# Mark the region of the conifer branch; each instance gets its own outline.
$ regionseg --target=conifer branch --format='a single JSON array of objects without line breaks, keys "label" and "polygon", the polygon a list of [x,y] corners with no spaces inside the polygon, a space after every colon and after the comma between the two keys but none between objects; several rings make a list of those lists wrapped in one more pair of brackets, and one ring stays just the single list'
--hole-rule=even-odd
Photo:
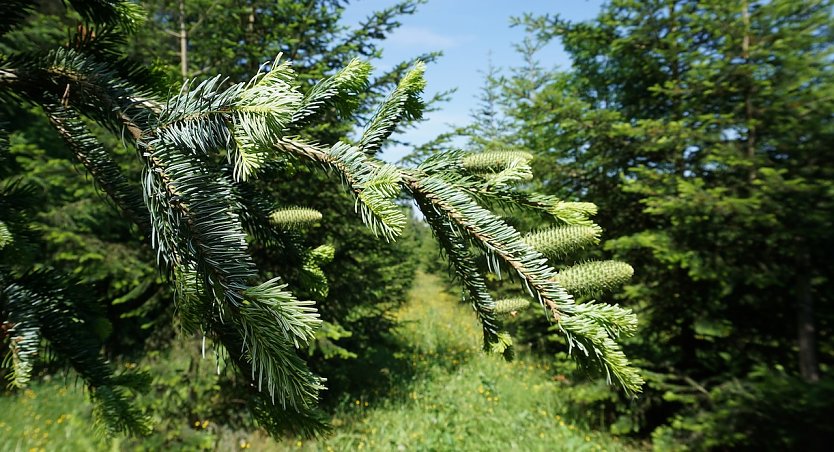
[{"label": "conifer branch", "polygon": [[279,151],[305,159],[312,160],[336,171],[354,195],[356,200],[356,209],[365,223],[375,234],[391,241],[399,236],[407,221],[402,209],[393,201],[401,189],[401,175],[396,167],[371,160],[356,147],[339,142],[326,151],[322,151],[315,145],[294,140],[278,139],[272,143]]},{"label": "conifer branch", "polygon": [[16,362],[15,383],[21,385],[27,382],[36,350],[42,337],[48,341],[59,356],[64,358],[87,383],[96,410],[103,414],[96,418],[104,423],[103,427],[111,433],[147,434],[150,430],[149,418],[129,401],[129,392],[143,389],[129,384],[148,380],[117,379],[109,365],[100,354],[101,345],[96,335],[97,329],[95,323],[103,321],[94,302],[86,300],[67,290],[78,285],[53,271],[33,272],[13,280],[8,274],[0,274],[0,281],[4,285],[3,293],[7,301],[12,321],[15,325],[13,334],[17,337],[16,354],[12,359]]},{"label": "conifer branch", "polygon": [[50,120],[55,128],[79,161],[92,176],[94,180],[117,206],[128,215],[131,220],[139,226],[141,231],[148,231],[150,227],[147,218],[147,210],[143,203],[141,194],[132,187],[115,161],[111,158],[110,154],[89,131],[79,116],[70,109],[56,104],[45,104],[44,107]]},{"label": "conifer branch", "polygon": [[423,77],[425,70],[425,63],[418,61],[403,77],[399,82],[396,88],[382,103],[366,127],[357,147],[367,154],[374,155],[380,148],[383,142],[391,135],[402,120],[413,120],[421,117],[424,106],[420,96],[425,87],[425,81]]},{"label": "conifer branch", "polygon": [[489,351],[491,344],[498,343],[498,335],[501,329],[500,323],[495,316],[495,304],[486,286],[485,280],[478,270],[476,262],[470,254],[466,243],[457,231],[456,225],[449,223],[447,219],[434,208],[428,199],[420,196],[415,196],[416,201],[431,228],[433,233],[448,257],[455,273],[467,292],[469,300],[482,325],[484,338],[484,348]]},{"label": "conifer branch", "polygon": [[354,58],[342,69],[332,76],[325,79],[316,84],[303,100],[298,110],[294,113],[291,121],[294,126],[298,127],[309,121],[327,106],[332,105],[343,115],[349,115],[358,107],[360,96],[367,88],[371,65]]},{"label": "conifer branch", "polygon": [[[298,301],[277,278],[267,280],[256,265],[248,241],[262,239],[267,246],[287,246],[316,295],[326,297],[327,283],[320,266],[332,258],[333,248],[322,247],[312,250],[291,242],[295,233],[282,230],[320,221],[321,215],[311,209],[276,209],[251,180],[286,155],[306,160],[336,172],[356,199],[356,211],[372,231],[390,241],[399,236],[408,220],[397,200],[404,190],[416,200],[462,283],[484,329],[485,348],[510,355],[512,340],[496,319],[497,308],[469,249],[474,245],[487,256],[493,271],[510,267],[544,308],[571,345],[599,363],[628,390],[639,390],[640,380],[613,339],[633,332],[636,319],[628,309],[594,303],[577,304],[564,286],[581,295],[612,287],[627,278],[626,268],[618,264],[583,264],[558,274],[546,261],[597,241],[599,231],[588,218],[596,211],[592,205],[513,191],[512,185],[531,176],[529,153],[506,151],[475,155],[452,153],[438,155],[416,169],[401,169],[372,157],[402,122],[421,116],[424,64],[417,62],[379,107],[355,146],[342,142],[320,147],[287,136],[328,107],[347,115],[355,109],[359,95],[366,89],[369,65],[357,61],[316,85],[306,97],[299,90],[290,63],[274,61],[269,72],[257,74],[249,83],[228,84],[222,76],[184,83],[179,93],[160,103],[135,80],[140,70],[106,61],[89,43],[44,54],[4,56],[0,62],[0,94],[41,105],[65,141],[106,194],[150,232],[159,267],[176,287],[176,309],[183,329],[213,337],[228,354],[235,367],[252,379],[254,411],[271,432],[287,428],[308,434],[322,429],[321,417],[313,408],[324,382],[310,371],[298,352],[313,340],[321,323],[313,301]],[[79,340],[68,336],[67,316],[83,308],[83,303],[59,291],[38,291],[0,267],[0,282],[17,319],[12,357],[16,384],[26,384],[41,336],[64,347],[61,351],[86,379],[102,418],[112,431],[145,431],[144,418],[126,400],[143,379],[138,376],[114,376],[98,355],[96,339],[88,334]],[[114,160],[85,127],[83,116],[133,140],[142,164],[142,207]],[[550,216],[563,226],[526,237],[485,207],[493,204],[536,210]],[[69,0],[85,18],[125,29],[135,24],[132,3],[123,1]],[[27,241],[12,220],[0,222],[0,251]],[[500,312],[523,307],[519,300],[501,302]],[[89,5],[104,7],[108,13],[96,15]]]},{"label": "conifer branch", "polygon": [[413,178],[407,182],[412,193],[424,197],[432,207],[441,212],[457,225],[480,246],[488,253],[493,253],[500,257],[504,262],[517,272],[532,293],[542,305],[548,307],[554,319],[559,321],[559,303],[567,305],[572,303],[571,296],[554,282],[555,271],[546,265],[544,257],[526,244],[518,232],[487,210],[482,208],[464,192],[435,176],[429,176],[422,179]]},{"label": "conifer branch", "polygon": [[[458,155],[438,155],[427,161],[416,170],[400,170],[402,183],[415,199],[440,242],[460,240],[461,236],[467,237],[489,255],[495,255],[520,275],[532,296],[547,308],[559,329],[567,338],[571,348],[576,347],[602,367],[630,392],[639,391],[642,381],[637,373],[628,364],[619,346],[610,336],[624,332],[631,335],[636,324],[636,318],[630,312],[619,307],[595,303],[577,304],[569,294],[558,282],[558,273],[548,265],[546,257],[531,247],[520,233],[487,210],[479,206],[471,192],[474,183],[465,176],[455,173],[461,166]],[[571,252],[579,247],[597,242],[600,230],[598,226],[565,226],[542,233],[538,243],[555,254]],[[314,145],[287,140],[278,140],[275,144],[278,148],[293,155],[320,163],[331,164],[332,158]],[[444,248],[449,254],[456,272],[470,291],[474,288],[477,296],[483,299],[477,290],[477,276],[466,271],[467,266],[458,250],[460,246],[445,244]],[[583,214],[593,211],[592,205],[581,203],[567,208]],[[494,344],[509,343],[508,339]],[[495,311],[493,307],[483,312]]]}]

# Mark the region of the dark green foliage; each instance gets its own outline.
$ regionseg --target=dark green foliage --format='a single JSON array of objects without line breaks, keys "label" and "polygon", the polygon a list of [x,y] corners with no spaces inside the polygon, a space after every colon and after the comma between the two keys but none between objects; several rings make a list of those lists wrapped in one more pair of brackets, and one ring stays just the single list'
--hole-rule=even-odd
[{"label": "dark green foliage", "polygon": [[758,368],[743,379],[724,382],[711,388],[709,396],[714,406],[699,409],[695,408],[675,416],[669,427],[662,427],[654,432],[653,437],[656,447],[671,450],[680,449],[682,444],[697,450],[720,449],[771,450],[825,450],[834,438],[834,428],[829,421],[830,414],[834,408],[834,385],[830,379],[814,384],[780,371]]},{"label": "dark green foliage", "polygon": [[23,0],[3,0],[0,4],[0,11],[5,12],[0,20],[0,35],[2,35],[13,29],[17,25],[25,19],[31,12],[35,5],[31,1]]},{"label": "dark green foliage", "polygon": [[[532,35],[522,48],[529,64],[502,80],[493,76],[490,89],[500,91],[501,118],[511,131],[496,139],[498,145],[527,149],[535,155],[533,188],[562,199],[592,199],[601,207],[597,220],[608,237],[605,255],[632,263],[636,276],[618,299],[641,313],[641,333],[625,347],[647,370],[648,390],[636,403],[601,401],[599,405],[623,414],[613,429],[647,435],[658,427],[681,448],[751,447],[788,448],[807,431],[795,424],[778,432],[782,440],[754,428],[753,411],[769,412],[771,399],[783,401],[787,411],[815,425],[820,408],[805,403],[816,381],[823,391],[832,375],[831,273],[834,163],[831,146],[834,81],[832,4],[828,1],[647,1],[613,0],[593,20],[576,24],[554,16],[520,18],[514,23],[525,26]],[[570,71],[548,72],[535,63],[535,50],[558,38],[573,60]],[[785,370],[763,378],[750,376],[760,368]],[[584,264],[563,270],[568,282],[572,272],[592,270]],[[595,296],[596,287],[582,285],[579,296]],[[621,276],[609,275],[619,283],[629,272],[621,266]],[[797,376],[808,382],[800,391]],[[484,147],[474,136],[473,147]],[[768,446],[760,438],[773,440]]]},{"label": "dark green foliage", "polygon": [[90,391],[90,396],[104,428],[111,434],[125,432],[133,434],[147,434],[150,428],[150,420],[132,404],[129,391],[141,391],[148,387],[149,379],[136,375],[114,375],[112,368],[99,353],[102,337],[106,336],[109,326],[103,318],[98,305],[79,293],[71,293],[79,284],[53,272],[37,272],[14,278],[7,273],[2,275],[4,307],[11,325],[10,334],[11,354],[14,367],[13,380],[16,385],[23,386],[27,381],[35,360],[42,339],[48,342],[55,353],[84,378]]}]

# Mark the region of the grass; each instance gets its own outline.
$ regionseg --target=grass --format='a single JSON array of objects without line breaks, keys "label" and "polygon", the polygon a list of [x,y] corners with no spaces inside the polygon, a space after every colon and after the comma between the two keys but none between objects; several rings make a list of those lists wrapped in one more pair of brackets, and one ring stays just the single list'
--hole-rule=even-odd
[{"label": "grass", "polygon": [[[236,432],[217,429],[212,444],[219,450],[452,450],[485,451],[514,449],[529,451],[545,450],[606,451],[632,449],[608,434],[589,430],[582,419],[569,419],[565,384],[560,382],[558,373],[546,361],[523,355],[510,364],[497,356],[485,355],[481,350],[480,328],[470,308],[443,290],[440,280],[433,275],[418,272],[408,303],[397,313],[401,326],[391,333],[391,342],[355,360],[355,377],[365,388],[362,392],[345,395],[334,411],[332,436],[319,440],[287,439],[277,443],[259,432]],[[43,450],[53,451],[116,450],[135,442],[105,441],[92,434],[89,408],[80,389],[65,388],[54,381],[38,383],[31,389],[12,397],[0,397],[0,450],[18,451]]]},{"label": "grass", "polygon": [[68,451],[108,450],[109,446],[101,437],[92,431],[92,414],[81,389],[70,385],[65,388],[61,383],[53,380],[38,383],[14,396],[0,397],[0,451]]},{"label": "grass", "polygon": [[[480,328],[470,308],[459,303],[457,298],[445,292],[436,276],[418,272],[408,303],[398,314],[403,326],[395,333],[412,348],[398,356],[412,366],[409,381],[402,381],[385,397],[377,398],[359,394],[342,404],[333,420],[335,431],[331,437],[320,441],[286,440],[274,449],[335,450],[456,450],[485,451],[515,449],[528,451],[545,450],[628,450],[628,446],[603,433],[590,431],[564,416],[567,411],[566,399],[561,392],[565,387],[548,363],[524,356],[509,364],[500,357],[485,355],[481,350]],[[379,378],[387,378],[384,368]]]}]

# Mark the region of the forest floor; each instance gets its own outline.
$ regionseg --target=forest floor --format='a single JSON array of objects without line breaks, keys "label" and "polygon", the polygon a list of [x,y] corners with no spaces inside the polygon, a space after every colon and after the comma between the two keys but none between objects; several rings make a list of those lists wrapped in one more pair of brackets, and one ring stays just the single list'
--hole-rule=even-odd
[{"label": "forest floor", "polygon": [[[529,356],[520,356],[510,364],[498,356],[485,355],[481,350],[481,333],[471,309],[446,292],[439,276],[418,272],[407,303],[396,313],[401,325],[391,334],[394,340],[408,347],[380,351],[371,361],[358,363],[369,380],[367,391],[343,397],[338,403],[332,422],[333,434],[322,440],[288,439],[277,443],[263,435],[228,431],[213,438],[216,450],[313,450],[336,451],[377,450],[562,451],[628,450],[633,448],[606,433],[586,429],[580,419],[570,419],[565,385],[559,382],[555,371],[546,361]],[[116,450],[126,448],[119,441],[105,442],[91,433],[89,412],[80,389],[66,389],[55,380],[39,383],[15,397],[0,398],[0,451]]]}]

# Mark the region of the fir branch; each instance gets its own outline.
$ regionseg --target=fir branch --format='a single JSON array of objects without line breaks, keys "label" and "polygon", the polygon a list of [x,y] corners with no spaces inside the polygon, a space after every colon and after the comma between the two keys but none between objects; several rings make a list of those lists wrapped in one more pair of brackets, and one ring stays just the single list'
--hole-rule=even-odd
[{"label": "fir branch", "polygon": [[507,163],[504,169],[496,173],[488,173],[480,175],[485,181],[485,189],[490,190],[494,187],[507,186],[522,181],[530,180],[533,176],[532,169],[527,162],[521,159],[517,159]]},{"label": "fir branch", "polygon": [[44,108],[52,124],[80,162],[92,176],[94,181],[122,211],[126,213],[134,223],[138,225],[142,231],[149,231],[150,227],[146,208],[143,204],[142,195],[131,186],[116,162],[112,160],[109,153],[89,131],[79,116],[72,110],[57,104],[44,104]]},{"label": "fir branch", "polygon": [[575,304],[574,315],[564,317],[558,324],[558,330],[568,338],[568,342],[571,348],[575,347],[587,357],[595,361],[599,366],[605,370],[608,383],[612,383],[612,378],[621,384],[627,393],[636,393],[641,391],[644,381],[637,371],[630,364],[618,343],[613,340],[621,334],[632,335],[636,329],[637,319],[630,310],[623,309],[616,305],[606,305],[597,303]]},{"label": "fir branch", "polygon": [[477,264],[469,252],[467,244],[456,231],[456,226],[450,223],[446,217],[436,210],[428,198],[417,195],[415,199],[430,226],[432,231],[451,263],[456,275],[463,285],[468,294],[468,298],[482,325],[484,340],[484,350],[490,350],[494,344],[499,342],[498,335],[501,329],[500,323],[495,316],[495,304],[488,290],[483,276],[478,270]]},{"label": "fir branch", "polygon": [[[312,408],[324,383],[310,371],[297,352],[312,340],[320,323],[313,302],[296,300],[276,278],[253,287],[260,275],[248,247],[246,232],[278,241],[278,229],[270,221],[271,205],[246,193],[254,187],[245,183],[279,155],[293,155],[314,161],[338,173],[356,198],[356,209],[372,231],[391,241],[400,234],[407,218],[396,201],[403,187],[414,196],[455,268],[484,327],[485,346],[496,351],[509,352],[512,339],[498,328],[493,302],[468,250],[473,243],[497,263],[499,259],[519,274],[531,293],[547,308],[572,345],[600,363],[630,391],[641,383],[612,338],[634,331],[634,315],[616,306],[575,303],[541,253],[532,248],[516,230],[477,203],[485,200],[538,209],[566,223],[590,225],[591,209],[548,198],[514,194],[508,185],[530,176],[529,158],[522,154],[460,158],[460,153],[442,156],[416,170],[403,170],[371,158],[401,122],[421,115],[424,64],[418,62],[374,114],[357,146],[337,143],[327,149],[284,138],[288,130],[331,105],[346,114],[367,81],[368,66],[357,62],[316,86],[306,98],[299,93],[290,64],[274,62],[271,72],[256,75],[249,83],[229,85],[219,76],[195,85],[187,82],[179,93],[163,105],[143,99],[128,75],[77,50],[62,50],[33,61],[5,59],[0,70],[0,90],[43,105],[52,99],[115,130],[125,127],[137,144],[144,166],[143,193],[159,263],[177,283],[177,308],[186,329],[218,337],[237,367],[257,381],[256,414],[272,429],[284,413],[300,419],[301,431],[321,427]],[[120,179],[98,145],[52,100],[57,126],[91,163],[93,176],[116,194]],[[130,406],[122,403],[130,378],[111,380],[94,395],[105,417],[130,419]],[[302,270],[316,283],[326,284],[319,266],[329,253],[324,251],[304,253]],[[564,229],[551,231],[542,250],[573,248],[577,243]],[[233,168],[219,167],[216,158],[225,152]],[[39,317],[38,331],[48,336],[50,323]],[[125,423],[117,428],[135,428]]]},{"label": "fir branch", "polygon": [[137,4],[128,0],[68,0],[75,10],[87,21],[98,24],[117,25],[128,31],[134,31],[145,21],[145,15],[143,9]]},{"label": "fir branch", "polygon": [[240,92],[232,105],[235,121],[235,128],[240,128],[257,145],[269,143],[273,139],[287,126],[301,106],[303,97],[299,90],[294,85],[295,77],[290,65],[287,61],[280,63],[277,58],[273,63],[269,72],[257,74]]},{"label": "fir branch", "polygon": [[577,305],[571,296],[558,284],[556,272],[546,264],[546,259],[526,243],[517,231],[480,206],[463,191],[436,176],[429,176],[424,178],[414,177],[405,180],[415,198],[423,198],[422,204],[445,216],[487,253],[495,254],[518,273],[531,293],[541,304],[549,309],[553,318],[567,338],[570,346],[576,346],[603,367],[608,375],[613,374],[627,391],[639,391],[642,381],[634,369],[629,366],[619,346],[608,336],[617,334],[621,331],[632,333],[636,319],[630,312],[619,307],[596,304]]},{"label": "fir branch", "polygon": [[[451,174],[457,174],[455,186],[464,190],[484,205],[490,207],[498,207],[511,210],[523,209],[567,225],[576,225],[593,226],[593,222],[588,218],[596,214],[596,207],[593,203],[579,202],[566,202],[552,196],[513,190],[507,183],[528,178],[527,170],[524,166],[530,154],[520,151],[488,151],[486,157],[481,157],[476,153],[464,153],[458,150],[433,154],[419,165],[420,172],[429,175],[440,175],[447,178]],[[509,171],[505,174],[500,173],[509,167]]]},{"label": "fir branch", "polygon": [[377,235],[383,237],[387,240],[392,240],[401,234],[407,220],[402,210],[394,201],[395,196],[400,193],[400,176],[397,169],[390,165],[377,165],[372,162],[357,148],[340,142],[331,147],[327,152],[326,162],[339,173],[343,180],[352,190],[356,197],[356,208],[365,224]]},{"label": "fir branch", "polygon": [[[174,299],[176,312],[182,332],[188,334],[202,333],[204,335],[208,334],[207,327],[210,323],[205,320],[205,314],[213,310],[214,300],[208,296],[208,292],[203,285],[204,283],[197,273],[193,263],[177,265],[173,270]],[[222,309],[217,309],[219,315]]]},{"label": "fir branch", "polygon": [[104,62],[91,55],[68,48],[59,48],[44,54],[22,54],[4,58],[0,62],[0,89],[16,97],[20,96],[38,105],[53,103],[53,99],[60,99],[63,105],[71,106],[82,114],[95,120],[119,136],[126,126],[131,136],[136,140],[146,128],[159,107],[145,85],[135,83],[138,77],[131,76],[134,70],[142,72],[138,66],[118,66],[119,62]]},{"label": "fir branch", "polygon": [[371,65],[354,58],[342,69],[332,76],[318,82],[302,101],[300,107],[293,115],[291,123],[294,127],[298,127],[309,121],[329,105],[333,105],[344,117],[355,111],[359,104],[360,96],[367,88]]},{"label": "fir branch", "polygon": [[[288,434],[305,437],[317,436],[327,432],[328,426],[326,422],[327,418],[320,410],[310,407],[293,408],[290,404],[285,408],[275,405],[274,400],[267,392],[263,392],[255,385],[250,385],[246,402],[249,408],[260,426],[264,428],[270,435],[277,436]],[[238,330],[230,325],[225,325],[216,317],[212,322],[221,326],[216,332],[219,341],[223,348],[228,354],[230,359],[243,375],[252,375],[252,364],[245,354],[246,346],[244,342],[245,338],[239,334]]]},{"label": "fir branch", "polygon": [[525,243],[517,231],[490,212],[481,207],[463,191],[434,175],[423,178],[411,178],[407,182],[414,196],[423,196],[433,208],[447,216],[450,220],[461,227],[485,252],[496,254],[517,272],[542,305],[550,309],[554,318],[558,320],[559,303],[568,305],[572,303],[572,298],[552,280],[556,272],[546,265],[544,257]]},{"label": "fir branch", "polygon": [[[35,330],[50,343],[60,357],[65,358],[87,384],[98,415],[97,419],[109,433],[147,434],[150,430],[150,419],[129,402],[130,396],[119,380],[114,379],[113,372],[107,362],[100,354],[101,343],[96,335],[96,322],[102,321],[96,303],[68,289],[77,286],[77,282],[51,271],[41,271],[27,274],[17,279],[11,279],[9,275],[2,275],[3,291],[6,298],[11,321],[21,325],[18,332],[27,331],[22,342],[23,350],[18,349],[18,358],[30,359],[34,350]],[[22,377],[19,383],[26,383],[25,373],[30,365],[24,361],[19,369]]]},{"label": "fir branch", "polygon": [[179,94],[167,100],[152,126],[153,135],[163,139],[171,146],[208,156],[220,149],[225,149],[232,141],[232,135],[227,122],[230,111],[244,89],[242,84],[235,84],[226,89],[220,88],[227,80],[219,75],[193,86],[193,81],[187,81],[182,85]]},{"label": "fir branch", "polygon": [[384,164],[370,159],[355,147],[341,142],[324,151],[315,145],[296,140],[276,139],[272,146],[279,151],[290,155],[315,162],[336,171],[355,196],[356,202],[356,209],[367,226],[377,235],[390,241],[399,236],[408,220],[402,209],[393,200],[401,191],[401,175],[399,169],[391,165]]},{"label": "fir branch", "polygon": [[467,188],[468,192],[486,206],[513,209],[521,209],[542,215],[549,219],[555,220],[562,224],[567,225],[593,226],[594,222],[589,218],[596,214],[596,207],[593,203],[563,201],[553,196],[522,192],[512,190],[507,187],[487,187],[480,186]]},{"label": "fir branch", "polygon": [[247,358],[251,365],[251,378],[258,382],[259,392],[264,384],[273,401],[277,398],[283,409],[289,406],[295,409],[311,408],[317,399],[318,393],[323,387],[321,379],[310,372],[305,363],[296,353],[296,349],[304,346],[315,337],[314,331],[321,324],[313,302],[307,301],[297,301],[276,278],[258,286],[247,288],[243,293],[243,301],[237,310],[233,320],[243,337]]},{"label": "fir branch", "polygon": [[[8,308],[11,328],[8,332],[9,336],[9,353],[4,362],[4,367],[11,367],[12,371],[8,376],[11,385],[20,388],[26,387],[31,378],[33,368],[39,352],[41,340],[40,321],[36,303],[21,304],[15,307],[15,299],[10,299]],[[11,275],[3,274],[0,278],[5,285],[12,280]],[[6,289],[14,292],[14,286]]]},{"label": "fir branch", "polygon": [[[578,347],[605,369],[608,375],[614,375],[628,391],[638,391],[642,382],[638,374],[624,361],[620,348],[610,337],[606,340],[603,336],[623,332],[630,334],[633,330],[635,317],[622,308],[593,303],[578,305],[563,287],[559,286],[557,272],[547,265],[545,257],[529,246],[518,232],[490,212],[480,207],[468,193],[452,183],[468,186],[468,178],[454,173],[442,175],[452,181],[443,180],[440,170],[446,161],[455,160],[447,156],[441,156],[412,171],[402,170],[402,180],[432,225],[436,236],[455,229],[469,237],[487,253],[497,255],[520,275],[533,296],[552,313],[553,319],[566,336],[571,347]],[[276,144],[282,150],[303,158],[325,164],[330,162],[328,155],[313,145],[280,139]],[[598,227],[586,227],[589,236],[597,237]],[[432,215],[438,215],[446,220],[429,219]],[[437,173],[427,176],[426,169]],[[587,211],[587,205],[579,205]]]},{"label": "fir branch", "polygon": [[[319,323],[311,302],[298,302],[274,279],[254,288],[247,283],[258,274],[248,250],[231,183],[204,170],[195,158],[184,154],[161,139],[149,142],[148,149],[155,149],[149,164],[160,164],[153,173],[170,188],[160,193],[167,206],[180,220],[179,227],[170,230],[175,248],[183,262],[194,262],[196,272],[204,290],[220,303],[216,306],[217,318],[229,320],[244,339],[242,343],[252,370],[251,377],[284,407],[288,405],[297,408],[311,406],[322,386],[320,380],[311,373],[294,350],[312,337],[312,329]],[[210,323],[202,325],[204,331],[216,331],[224,326]]]},{"label": "fir branch", "polygon": [[382,103],[366,127],[357,147],[371,156],[379,150],[383,142],[391,135],[402,120],[412,120],[420,118],[424,105],[421,99],[420,95],[425,87],[425,81],[423,77],[425,70],[425,64],[419,61],[413,65],[411,70],[401,79],[396,88]]}]

